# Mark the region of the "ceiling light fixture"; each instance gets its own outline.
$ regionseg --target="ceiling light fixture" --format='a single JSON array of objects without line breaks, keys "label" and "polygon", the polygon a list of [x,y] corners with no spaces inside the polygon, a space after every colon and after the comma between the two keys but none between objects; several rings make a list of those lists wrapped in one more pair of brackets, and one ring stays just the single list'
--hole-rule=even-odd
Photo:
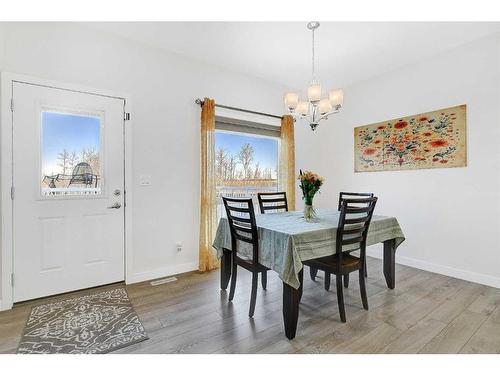
[{"label": "ceiling light fixture", "polygon": [[316,21],[307,23],[307,28],[312,31],[312,79],[307,91],[307,100],[300,100],[298,94],[293,92],[286,93],[284,97],[285,106],[294,117],[302,119],[307,119],[312,130],[314,131],[321,120],[328,119],[328,115],[338,113],[343,104],[343,93],[342,89],[337,89],[330,91],[328,97],[322,98],[321,86],[315,77],[315,31],[321,24]]}]

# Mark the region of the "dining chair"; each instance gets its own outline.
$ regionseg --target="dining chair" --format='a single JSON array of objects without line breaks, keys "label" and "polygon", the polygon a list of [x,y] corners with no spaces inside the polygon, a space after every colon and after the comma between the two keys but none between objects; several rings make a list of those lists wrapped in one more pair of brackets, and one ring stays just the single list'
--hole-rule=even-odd
[{"label": "dining chair", "polygon": [[[268,268],[259,263],[259,257],[258,234],[253,203],[251,198],[247,199],[222,197],[226,212],[230,228],[231,240],[231,252],[232,268],[229,301],[232,301],[234,296],[237,278],[237,267],[239,266],[251,272],[252,272],[252,286],[249,313],[249,318],[254,315],[256,301],[258,280],[258,274],[262,273],[262,286],[265,291],[267,284],[267,272]],[[247,244],[245,252],[245,244]]]},{"label": "dining chair", "polygon": [[265,193],[257,193],[260,209],[261,214],[265,214],[267,210],[268,211],[284,210],[286,213],[288,210],[288,205],[287,201],[286,192],[269,192]]},{"label": "dining chair", "polygon": [[[306,265],[324,271],[325,275],[336,274],[337,297],[341,321],[346,322],[343,292],[342,277],[358,270],[361,297],[364,309],[368,310],[368,304],[364,273],[364,266],[366,262],[366,243],[367,235],[374,209],[377,201],[377,197],[371,197],[369,198],[343,199],[341,204],[339,220],[336,236],[336,251],[333,255],[321,258],[313,259],[303,262]],[[358,250],[360,251],[359,257],[353,256],[351,253]],[[365,204],[365,207],[359,207],[359,203]]]},{"label": "dining chair", "polygon": [[[340,192],[339,195],[338,209],[340,212],[341,204],[341,203],[343,199],[360,199],[357,197],[366,197],[371,198],[375,195],[373,193],[369,193],[349,192]],[[344,286],[348,288],[349,282],[349,275],[344,276]],[[327,284],[329,285],[330,281],[330,276],[326,277],[326,274],[325,276],[325,289]],[[366,278],[368,276],[367,269],[367,265],[365,264],[364,274]],[[328,290],[329,286],[327,289]]]}]

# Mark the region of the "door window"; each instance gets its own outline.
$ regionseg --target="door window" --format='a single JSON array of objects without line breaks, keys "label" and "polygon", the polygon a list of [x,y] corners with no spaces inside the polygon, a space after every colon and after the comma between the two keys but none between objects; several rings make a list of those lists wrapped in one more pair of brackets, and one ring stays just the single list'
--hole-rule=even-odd
[{"label": "door window", "polygon": [[42,197],[90,196],[101,195],[103,183],[102,166],[102,117],[98,114],[86,114],[47,110],[41,110],[41,174],[40,185]]}]

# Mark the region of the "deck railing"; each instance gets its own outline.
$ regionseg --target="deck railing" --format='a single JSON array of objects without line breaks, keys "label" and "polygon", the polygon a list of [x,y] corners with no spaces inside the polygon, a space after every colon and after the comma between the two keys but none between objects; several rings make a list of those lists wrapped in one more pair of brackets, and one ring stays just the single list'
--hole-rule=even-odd
[{"label": "deck railing", "polygon": [[255,185],[247,186],[217,186],[216,189],[217,211],[217,219],[224,216],[225,218],[225,211],[224,206],[222,201],[222,197],[241,198],[252,198],[254,206],[256,213],[260,212],[258,206],[258,201],[257,194],[260,192],[277,192],[277,184],[270,186],[253,186]]}]

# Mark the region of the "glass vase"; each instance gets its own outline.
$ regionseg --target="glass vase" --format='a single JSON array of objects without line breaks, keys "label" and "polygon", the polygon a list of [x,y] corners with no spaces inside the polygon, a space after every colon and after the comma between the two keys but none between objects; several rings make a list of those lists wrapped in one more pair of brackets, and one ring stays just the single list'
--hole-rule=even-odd
[{"label": "glass vase", "polygon": [[317,218],[316,213],[313,206],[313,198],[311,197],[305,197],[304,202],[304,219],[308,222],[312,222]]}]

